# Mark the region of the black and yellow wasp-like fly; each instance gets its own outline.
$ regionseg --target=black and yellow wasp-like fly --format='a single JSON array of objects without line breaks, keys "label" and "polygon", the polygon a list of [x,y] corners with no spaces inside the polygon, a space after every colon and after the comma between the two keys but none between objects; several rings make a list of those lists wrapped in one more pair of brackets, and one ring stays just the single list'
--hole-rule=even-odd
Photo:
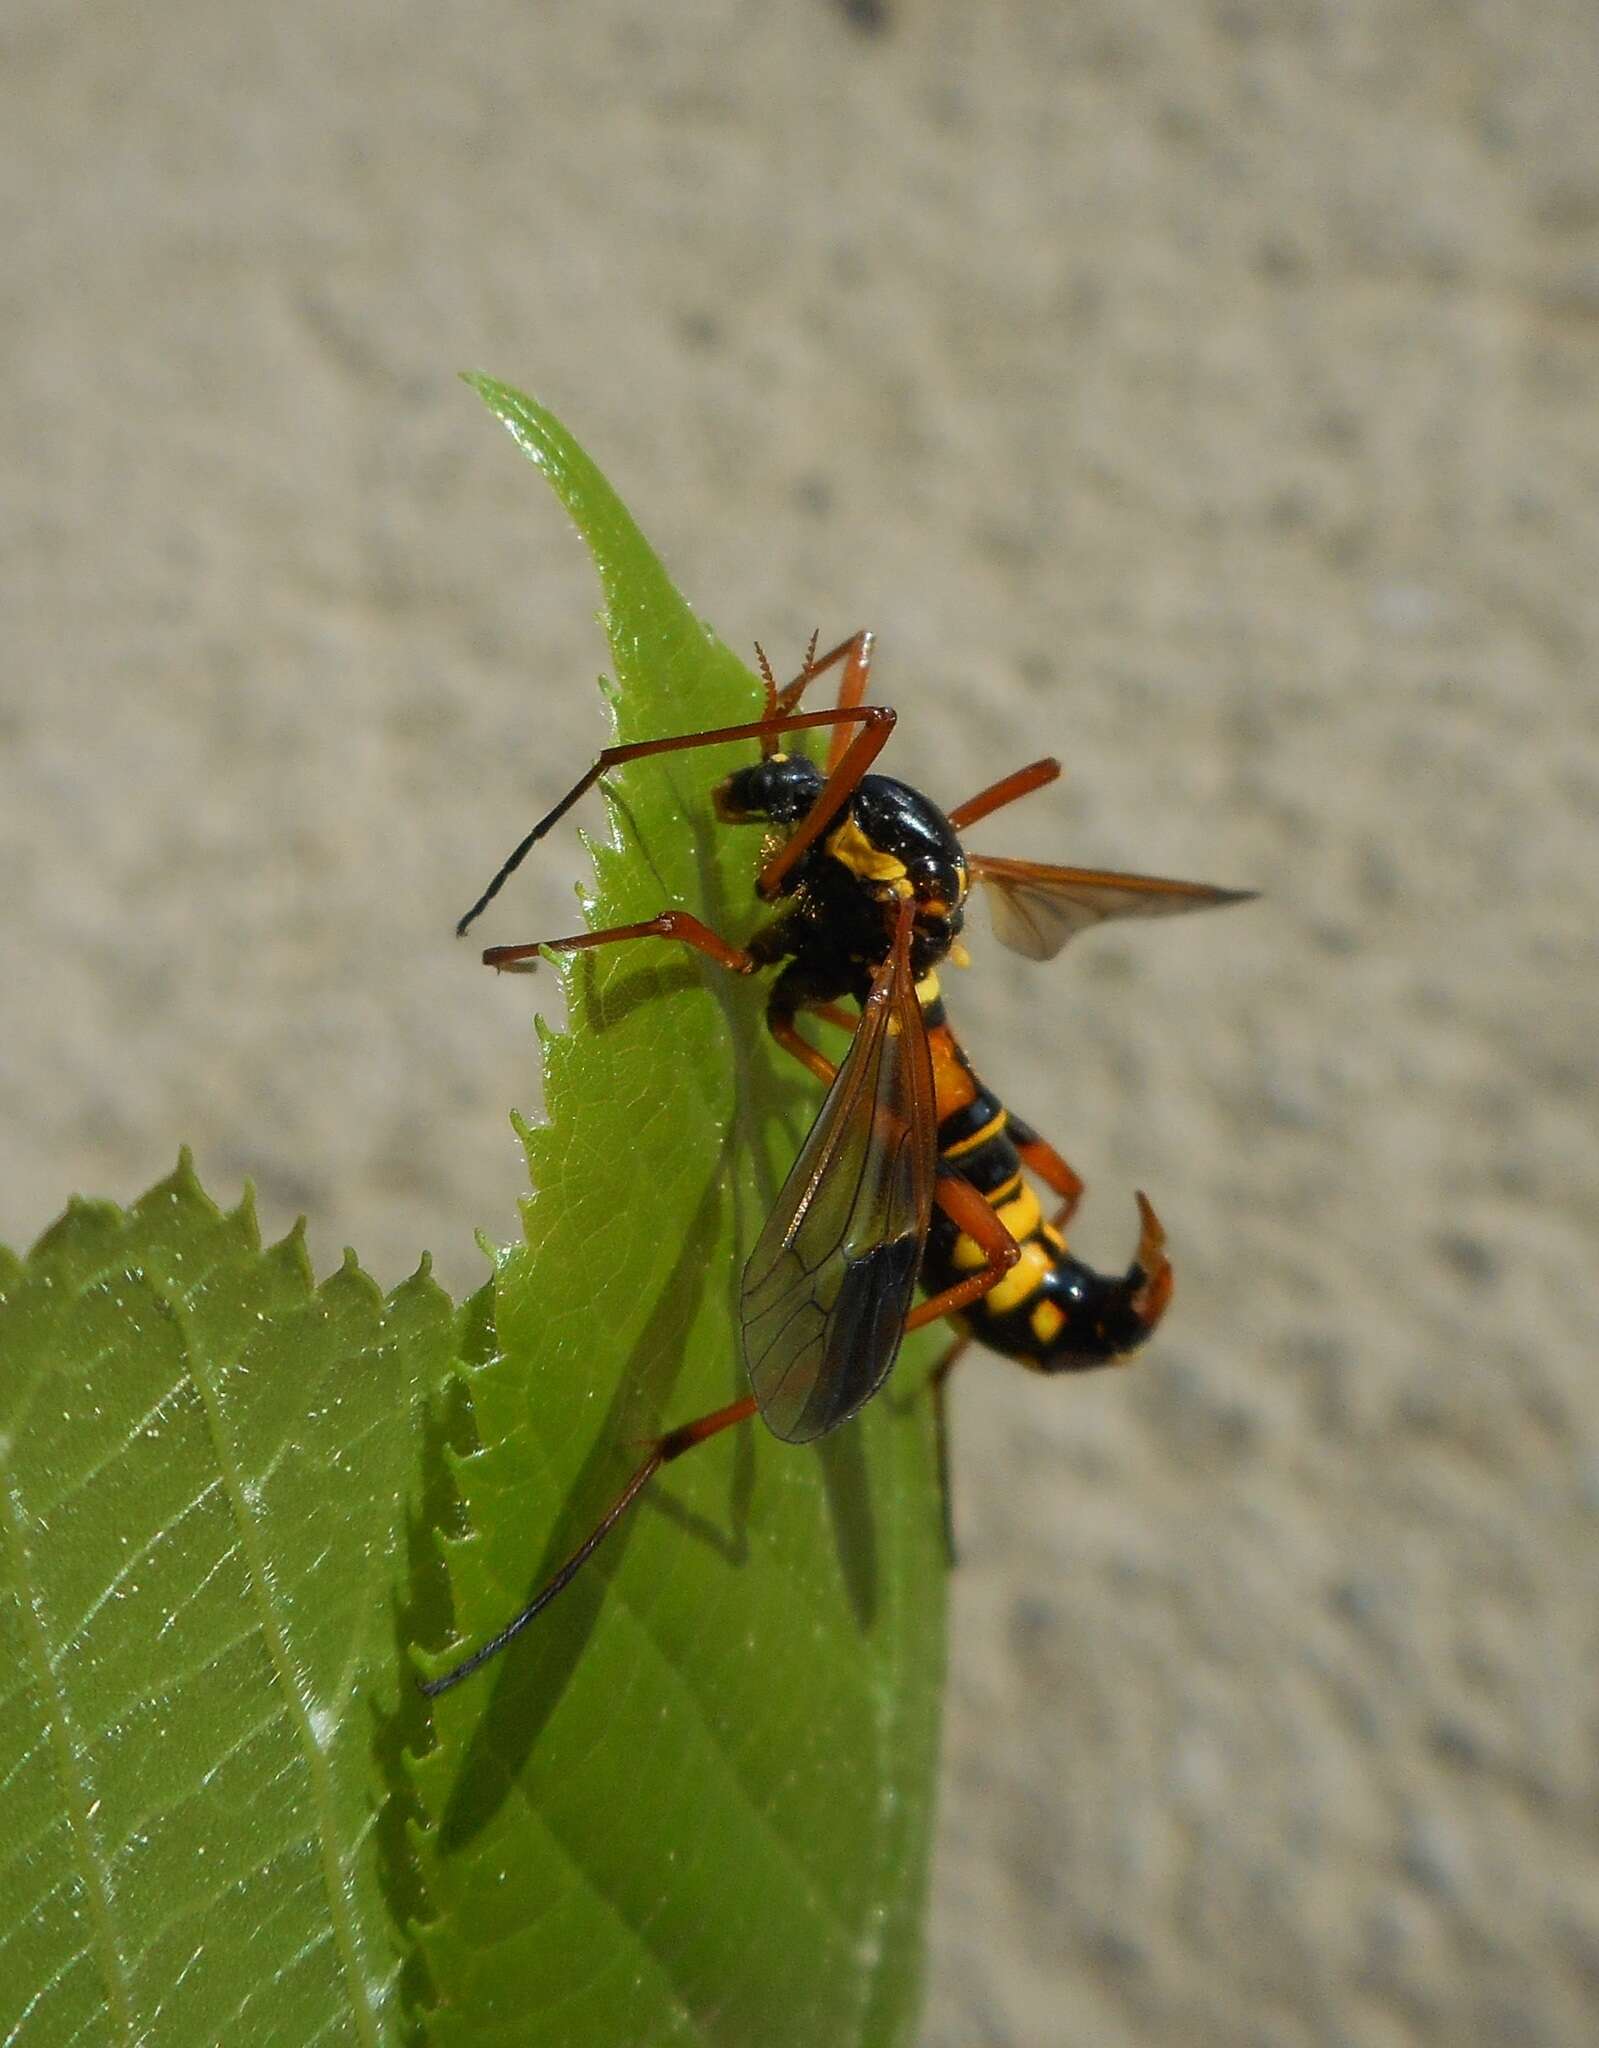
[{"label": "black and yellow wasp-like fly", "polygon": [[[1248,900],[1252,891],[968,854],[958,836],[970,825],[1057,778],[1060,763],[1047,757],[1018,770],[945,813],[909,785],[868,772],[896,723],[893,709],[864,702],[874,642],[863,630],[817,659],[814,639],[801,672],[782,689],[757,648],[768,696],[763,717],[747,724],[611,747],[516,848],[457,928],[464,933],[531,849],[608,769],[652,755],[743,740],[759,742],[759,760],[722,781],[713,802],[723,822],[760,824],[779,836],[755,879],[758,897],[779,908],[745,946],[731,944],[681,907],[627,926],[485,951],[485,965],[526,971],[543,951],[574,951],[630,940],[670,938],[741,976],[777,968],[766,1011],[772,1037],[828,1087],[821,1109],[743,1272],[741,1334],[751,1393],[660,1436],[587,1539],[505,1629],[423,1690],[433,1696],[460,1682],[508,1644],[566,1586],[662,1466],[757,1413],[780,1440],[809,1443],[851,1418],[884,1384],[906,1332],[949,1316],[960,1334],[932,1376],[942,1459],[945,1381],[973,1339],[1043,1374],[1080,1371],[1126,1357],[1154,1331],[1173,1291],[1163,1229],[1140,1192],[1140,1241],[1126,1273],[1106,1277],[1071,1256],[1063,1234],[1084,1186],[1062,1155],[1005,1107],[974,1073],[947,1019],[937,971],[946,958],[965,959],[959,941],[972,882],[983,885],[1000,942],[1031,959],[1052,959],[1076,932],[1105,919],[1162,916]],[[799,1013],[813,1012],[853,1034],[837,1066],[797,1030]],[[827,766],[781,750],[785,735],[831,726]],[[841,667],[839,697],[832,709],[799,710],[807,686]],[[1027,1175],[1054,1192],[1059,1207],[1046,1219]]]}]

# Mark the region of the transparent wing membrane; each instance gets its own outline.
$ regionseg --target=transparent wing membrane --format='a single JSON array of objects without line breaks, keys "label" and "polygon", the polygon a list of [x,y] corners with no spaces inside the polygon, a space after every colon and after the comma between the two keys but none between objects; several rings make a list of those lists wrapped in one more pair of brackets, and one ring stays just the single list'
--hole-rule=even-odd
[{"label": "transparent wing membrane", "polygon": [[1251,900],[1253,892],[1220,889],[1208,885],[1105,871],[1060,867],[984,855],[969,855],[969,870],[983,884],[995,934],[1007,948],[1033,960],[1053,959],[1075,934],[1101,921],[1166,916]]},{"label": "transparent wing membrane", "polygon": [[903,937],[874,980],[855,1037],[745,1269],[742,1298],[744,1348],[751,1384],[765,1422],[781,1440],[812,1441],[854,1414],[885,1380],[897,1353],[927,1237],[937,1160],[935,1099],[929,1049]]}]

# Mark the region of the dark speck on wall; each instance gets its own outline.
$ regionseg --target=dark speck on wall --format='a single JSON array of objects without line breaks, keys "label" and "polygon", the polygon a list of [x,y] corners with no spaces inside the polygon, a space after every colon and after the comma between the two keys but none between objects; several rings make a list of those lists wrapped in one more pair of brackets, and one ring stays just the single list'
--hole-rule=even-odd
[{"label": "dark speck on wall", "polygon": [[843,15],[850,24],[865,33],[874,35],[886,33],[891,25],[891,15],[887,0],[840,0]]}]

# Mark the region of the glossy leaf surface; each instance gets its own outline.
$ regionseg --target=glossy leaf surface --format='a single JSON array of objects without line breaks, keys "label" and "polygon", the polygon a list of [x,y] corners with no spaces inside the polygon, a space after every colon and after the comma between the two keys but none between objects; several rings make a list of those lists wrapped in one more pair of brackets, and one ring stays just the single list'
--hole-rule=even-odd
[{"label": "glossy leaf surface", "polygon": [[[439,1914],[423,1943],[439,2002],[429,2028],[440,2045],[528,2042],[850,2044],[905,2042],[913,2033],[941,1676],[944,1579],[927,1402],[915,1396],[933,1341],[908,1350],[889,1392],[820,1447],[794,1449],[747,1425],[674,1464],[576,1582],[504,1657],[437,1704],[441,1744],[419,1773],[433,1825],[422,1855]],[[495,1326],[470,1385],[481,1449],[457,1474],[473,1533],[450,1547],[462,1649],[492,1632],[579,1542],[638,1458],[637,1440],[744,1392],[736,1323],[741,1268],[819,1102],[817,1085],[771,1049],[761,1025],[764,993],[681,948],[653,940],[567,958],[568,1031],[546,1041],[547,1126],[525,1132],[534,1185],[525,1246],[505,1256],[496,1281]],[[760,712],[755,679],[692,615],[603,479],[546,411],[502,386],[477,386],[557,491],[598,563],[616,676],[615,729],[623,741],[737,722]],[[613,783],[613,846],[597,847],[593,926],[636,920],[681,903],[736,941],[760,920],[751,885],[760,836],[717,825],[708,797],[719,777],[755,756],[748,744],[631,763]],[[525,743],[537,745],[538,703],[530,700]]]},{"label": "glossy leaf surface", "polygon": [[401,1719],[413,1719],[402,1650],[407,1506],[416,1511],[424,1389],[439,1382],[453,1354],[455,1312],[424,1272],[385,1301],[352,1263],[315,1289],[297,1236],[263,1252],[248,1205],[224,1215],[204,1196],[187,1162],[130,1210],[76,1203],[23,1262],[0,1268],[0,1781],[0,2039],[13,2043],[374,2043],[401,2038],[402,1911],[415,1909],[414,1881],[395,1869]]}]

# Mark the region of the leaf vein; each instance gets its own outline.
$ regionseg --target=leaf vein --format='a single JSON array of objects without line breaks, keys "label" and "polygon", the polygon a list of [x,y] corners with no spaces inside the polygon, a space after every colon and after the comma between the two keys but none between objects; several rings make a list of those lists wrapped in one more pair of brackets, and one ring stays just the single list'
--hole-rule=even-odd
[{"label": "leaf vein", "polygon": [[94,1837],[90,1816],[94,1805],[87,1770],[88,1752],[74,1740],[72,1708],[49,1653],[49,1634],[43,1611],[43,1594],[34,1575],[24,1533],[26,1512],[9,1470],[0,1497],[4,1503],[7,1546],[12,1555],[12,1581],[24,1595],[19,1601],[27,1656],[34,1668],[36,1685],[49,1725],[49,1736],[68,1822],[68,1840],[78,1861],[94,1936],[94,1946],[115,2027],[130,2043],[134,2037],[130,1971],[117,1934],[112,1911],[109,1868]]},{"label": "leaf vein", "polygon": [[310,1706],[301,1692],[279,1615],[281,1596],[249,1502],[254,1489],[234,1465],[214,1386],[189,1345],[187,1329],[180,1316],[176,1320],[210,1430],[213,1448],[248,1566],[247,1579],[259,1615],[261,1633],[291,1715],[313,1794],[320,1868],[330,1919],[321,1936],[335,1938],[358,2036],[370,2048],[379,2048],[379,2031],[361,1958],[351,1870],[341,1863],[327,1750],[317,1739],[312,1726]]}]

